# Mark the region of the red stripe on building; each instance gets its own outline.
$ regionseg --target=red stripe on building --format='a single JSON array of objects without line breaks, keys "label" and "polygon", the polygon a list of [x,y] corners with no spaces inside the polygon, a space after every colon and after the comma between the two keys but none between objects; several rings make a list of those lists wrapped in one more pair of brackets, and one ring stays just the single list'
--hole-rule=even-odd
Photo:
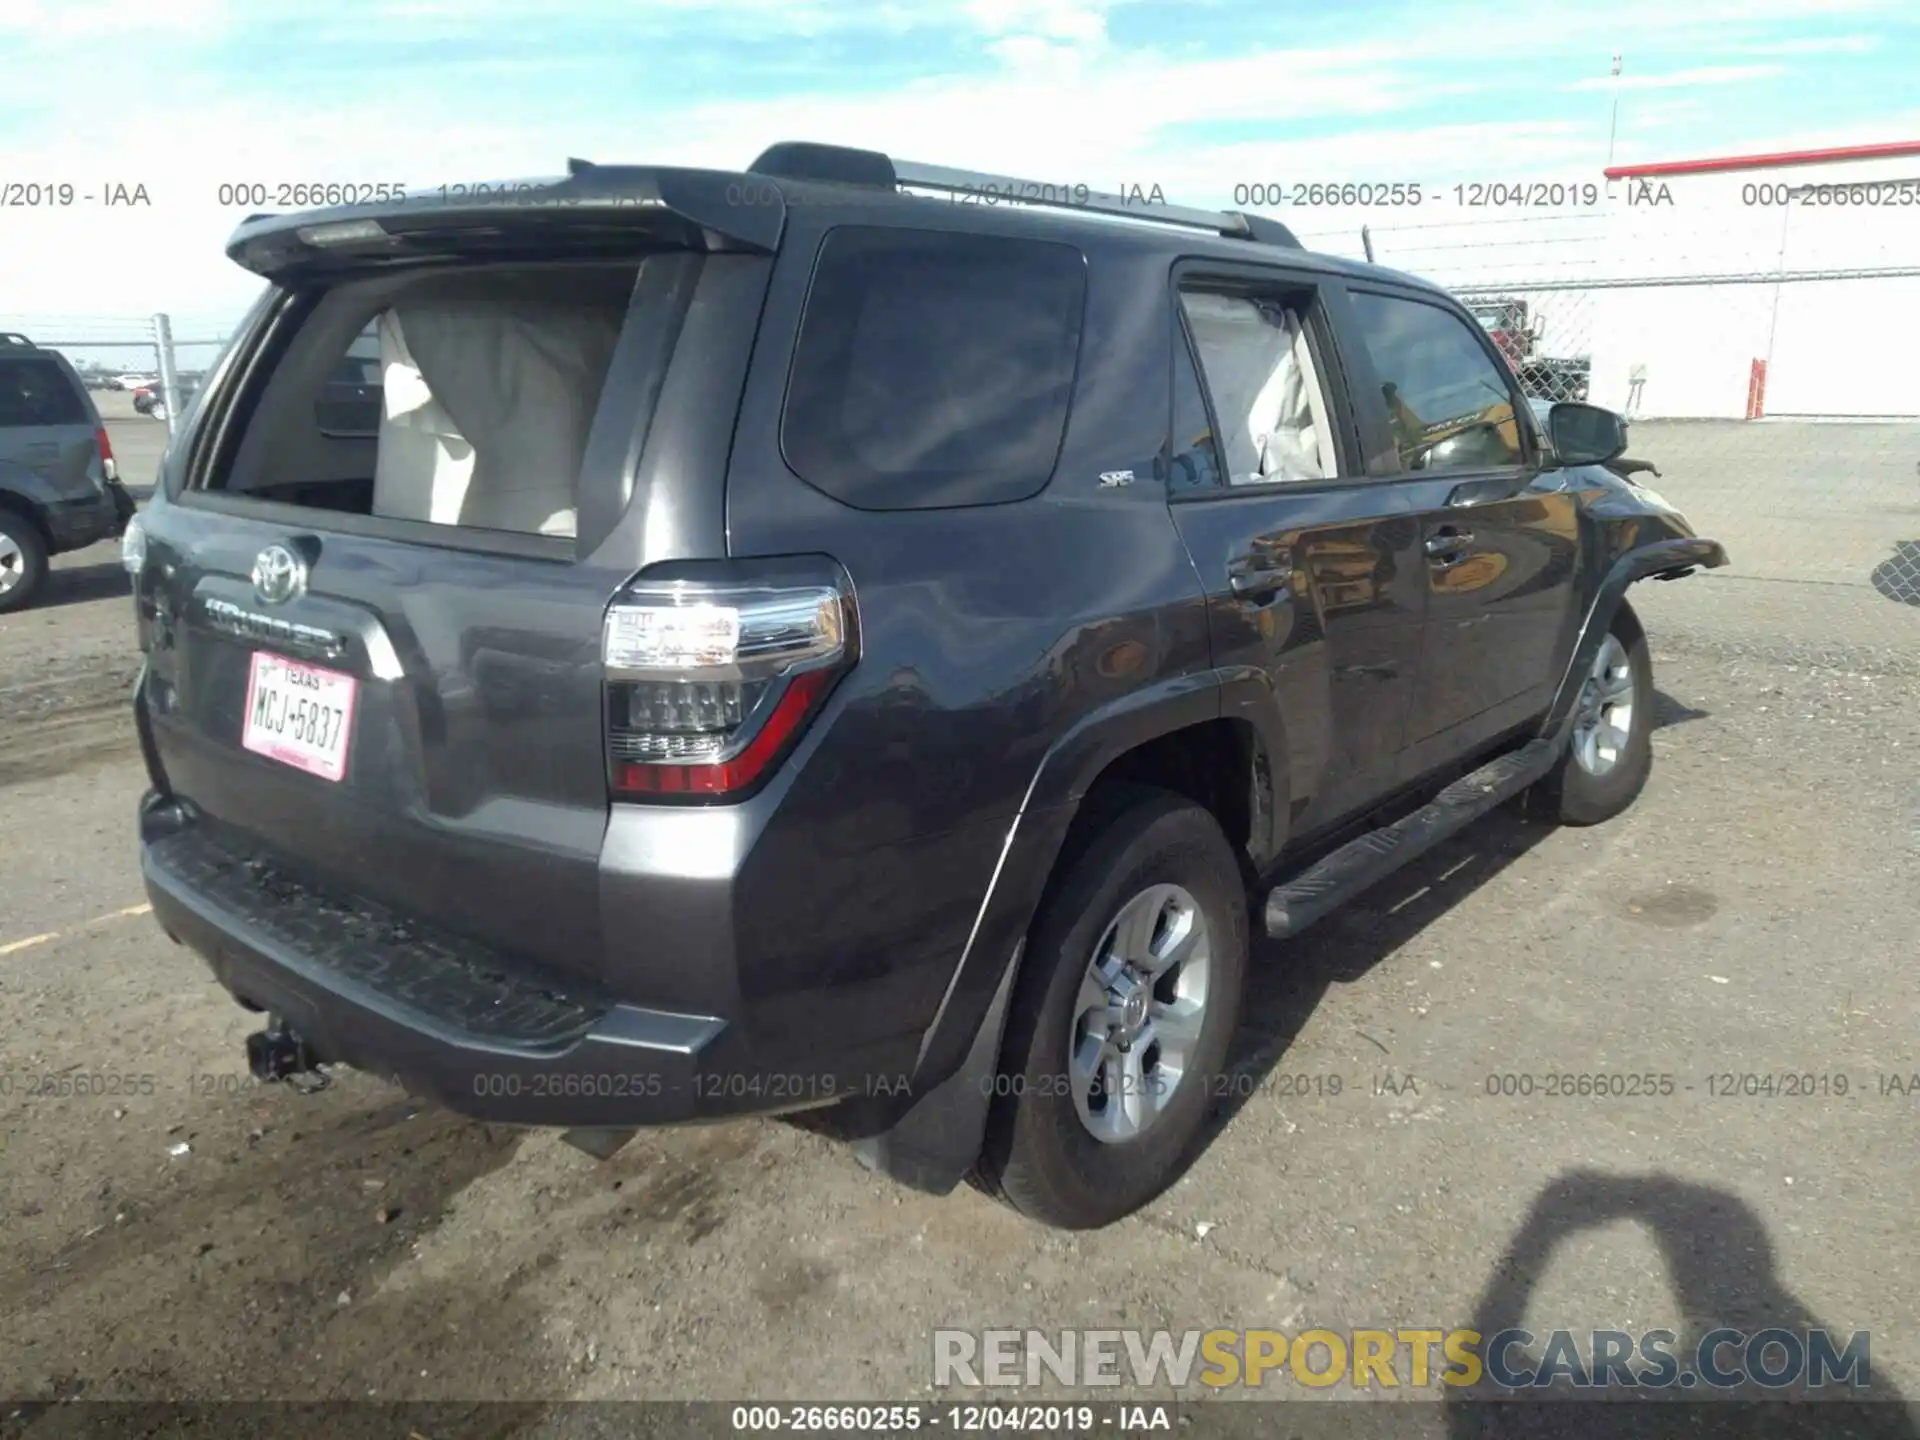
[{"label": "red stripe on building", "polygon": [[1603,171],[1607,179],[1616,179],[1731,172],[1765,168],[1920,156],[1920,140],[1751,155],[1614,166]]}]

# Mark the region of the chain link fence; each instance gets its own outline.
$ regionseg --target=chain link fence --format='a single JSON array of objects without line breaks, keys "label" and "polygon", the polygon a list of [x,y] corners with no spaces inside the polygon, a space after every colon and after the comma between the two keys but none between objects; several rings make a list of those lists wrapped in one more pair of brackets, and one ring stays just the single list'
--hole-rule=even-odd
[{"label": "chain link fence", "polygon": [[1920,366],[1913,363],[1913,335],[1920,332],[1920,206],[1869,224],[1837,213],[1814,220],[1723,208],[1668,214],[1657,228],[1618,213],[1412,224],[1300,237],[1308,247],[1363,258],[1443,283],[1465,302],[1508,360],[1524,392],[1542,401],[1588,401],[1621,411],[1631,422],[1630,456],[1653,462],[1659,476],[1640,476],[1729,551],[1730,565],[1674,586],[1640,586],[1634,601],[1661,642],[1886,676],[1920,676]]}]

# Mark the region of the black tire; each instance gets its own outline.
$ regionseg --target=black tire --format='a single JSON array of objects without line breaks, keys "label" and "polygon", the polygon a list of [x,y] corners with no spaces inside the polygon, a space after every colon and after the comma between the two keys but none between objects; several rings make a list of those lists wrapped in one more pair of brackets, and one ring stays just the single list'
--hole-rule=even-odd
[{"label": "black tire", "polygon": [[[1066,858],[1032,927],[1014,990],[977,1181],[1029,1217],[1065,1229],[1092,1229],[1121,1219],[1151,1200],[1185,1172],[1203,1132],[1212,1093],[1237,1025],[1248,952],[1248,909],[1242,876],[1232,848],[1213,815],[1177,794],[1130,786],[1083,848]],[[1210,932],[1208,996],[1190,1061],[1158,1116],[1138,1135],[1121,1143],[1098,1140],[1083,1123],[1064,1081],[1080,986],[1098,945],[1126,902],[1156,884],[1178,884],[1191,895]]]},{"label": "black tire", "polygon": [[0,546],[0,565],[6,565],[9,575],[0,575],[0,585],[10,578],[12,583],[0,592],[0,614],[24,610],[34,603],[44,585],[48,569],[48,557],[44,540],[34,523],[16,510],[0,505],[0,533],[10,544]]},{"label": "black tire", "polygon": [[1632,709],[1626,740],[1613,767],[1598,776],[1582,766],[1575,754],[1576,736],[1552,772],[1540,782],[1539,790],[1549,816],[1564,824],[1582,826],[1602,823],[1624,812],[1642,792],[1651,771],[1654,691],[1651,661],[1644,632],[1631,608],[1622,601],[1608,632],[1624,649],[1633,686]]}]

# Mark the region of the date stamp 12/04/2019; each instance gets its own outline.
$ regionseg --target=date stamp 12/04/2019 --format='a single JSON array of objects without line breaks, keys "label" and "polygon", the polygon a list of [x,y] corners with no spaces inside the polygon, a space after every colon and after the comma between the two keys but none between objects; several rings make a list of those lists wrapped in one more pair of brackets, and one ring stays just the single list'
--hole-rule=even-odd
[{"label": "date stamp 12/04/2019", "polygon": [[1409,180],[1355,181],[1300,181],[1268,180],[1237,182],[1231,190],[1233,204],[1242,208],[1343,208],[1360,209],[1452,206],[1459,209],[1518,208],[1558,211],[1593,209],[1616,197],[1609,188],[1592,181],[1468,181],[1445,186]]}]

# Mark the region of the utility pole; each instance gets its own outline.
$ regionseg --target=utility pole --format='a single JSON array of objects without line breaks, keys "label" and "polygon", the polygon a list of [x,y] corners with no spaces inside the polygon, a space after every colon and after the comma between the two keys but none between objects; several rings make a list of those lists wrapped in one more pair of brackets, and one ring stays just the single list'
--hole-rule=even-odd
[{"label": "utility pole", "polygon": [[181,405],[174,359],[174,351],[169,314],[158,313],[153,316],[154,337],[169,439],[176,433],[180,415]]},{"label": "utility pole", "polygon": [[1622,55],[1616,51],[1612,57],[1611,74],[1613,78],[1611,115],[1606,160],[1606,164],[1609,169],[1613,164],[1619,105],[1620,86],[1619,79],[1622,72]]}]

